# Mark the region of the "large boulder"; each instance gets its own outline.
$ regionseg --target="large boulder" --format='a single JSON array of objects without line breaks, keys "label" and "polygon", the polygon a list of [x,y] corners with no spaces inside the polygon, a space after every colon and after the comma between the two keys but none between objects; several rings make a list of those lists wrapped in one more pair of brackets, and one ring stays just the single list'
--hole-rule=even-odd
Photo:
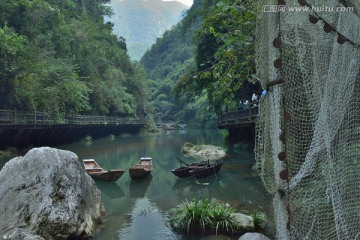
[{"label": "large boulder", "polygon": [[217,146],[200,144],[201,145],[195,145],[191,143],[186,142],[183,146],[181,150],[181,151],[185,156],[189,156],[202,160],[214,160],[223,158],[226,154],[223,148]]},{"label": "large boulder", "polygon": [[76,154],[72,152],[46,147],[32,149],[24,157],[17,157],[12,159],[6,163],[0,173],[0,239],[32,239],[37,240],[44,239],[48,240],[55,239],[85,239],[94,235],[96,225],[102,223],[102,218],[105,214],[105,209],[103,205],[100,192],[96,187],[94,182],[84,169]]}]

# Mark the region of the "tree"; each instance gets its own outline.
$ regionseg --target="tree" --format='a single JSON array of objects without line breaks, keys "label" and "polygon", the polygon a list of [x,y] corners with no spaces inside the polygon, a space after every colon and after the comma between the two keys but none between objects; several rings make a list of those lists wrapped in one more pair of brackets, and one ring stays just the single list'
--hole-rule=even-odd
[{"label": "tree", "polygon": [[203,11],[202,14],[204,20],[201,28],[197,33],[195,39],[197,47],[196,49],[195,60],[196,67],[181,78],[175,90],[177,96],[185,93],[193,98],[198,95],[204,90],[206,90],[211,106],[219,113],[224,105],[235,106],[238,101],[238,98],[244,96],[244,86],[248,92],[249,82],[253,82],[255,72],[254,53],[254,36],[256,17],[255,13],[256,3],[249,1],[223,0],[216,3],[212,0],[209,0],[205,2],[212,6],[208,9]]},{"label": "tree", "polygon": [[13,29],[9,28],[6,23],[3,28],[0,28],[0,87],[0,108],[4,108],[13,107],[14,95],[14,89],[13,80],[17,74],[20,67],[18,63],[22,61],[21,60],[25,54],[25,50],[27,43],[26,38],[15,33]]}]

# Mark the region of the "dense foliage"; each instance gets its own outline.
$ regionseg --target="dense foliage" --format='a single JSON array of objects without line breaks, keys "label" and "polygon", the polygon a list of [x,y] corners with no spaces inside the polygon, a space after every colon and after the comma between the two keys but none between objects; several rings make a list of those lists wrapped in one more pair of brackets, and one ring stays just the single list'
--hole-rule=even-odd
[{"label": "dense foliage", "polygon": [[123,115],[139,115],[144,108],[149,108],[146,98],[151,98],[154,116],[173,121],[192,119],[202,126],[217,123],[214,111],[219,111],[225,106],[235,105],[239,98],[246,98],[255,87],[247,82],[254,78],[253,44],[255,24],[254,3],[234,0],[197,0],[181,22],[172,31],[167,31],[145,55],[140,62],[148,74],[147,87],[145,83],[145,73],[140,66],[129,61],[125,39],[116,37],[112,34],[113,24],[103,22],[103,16],[110,14],[111,10],[104,4],[108,0],[65,0],[61,1],[49,0],[10,0],[0,2],[0,108],[30,111],[43,111],[61,116],[68,113]]},{"label": "dense foliage", "polygon": [[111,13],[110,9],[104,5],[107,0],[64,0],[60,1],[50,0],[11,0],[0,2],[0,109],[15,109],[29,111],[44,111],[48,113],[56,114],[60,117],[67,113],[123,115],[136,115],[137,109],[143,109],[146,104],[147,92],[144,79],[145,73],[139,66],[131,62],[126,54],[126,46],[124,40],[113,35],[111,23],[104,24],[103,16]]},{"label": "dense foliage", "polygon": [[175,91],[178,96],[187,95],[190,99],[194,99],[205,92],[211,105],[217,113],[225,106],[234,107],[240,98],[249,98],[251,91],[258,90],[258,86],[252,84],[249,82],[256,82],[254,55],[254,40],[256,16],[255,13],[256,4],[252,1],[226,0],[205,0],[203,10],[201,14],[204,20],[201,29],[196,33],[195,40],[196,44],[195,63],[195,67],[186,74],[180,78]]}]

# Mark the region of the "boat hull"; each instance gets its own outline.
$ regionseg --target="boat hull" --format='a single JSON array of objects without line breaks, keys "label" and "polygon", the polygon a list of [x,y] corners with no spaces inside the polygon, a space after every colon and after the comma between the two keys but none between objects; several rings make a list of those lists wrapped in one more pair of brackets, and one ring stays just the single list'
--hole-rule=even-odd
[{"label": "boat hull", "polygon": [[144,178],[148,176],[151,172],[151,170],[146,170],[142,168],[129,168],[129,173],[131,178],[135,180],[139,180]]},{"label": "boat hull", "polygon": [[197,163],[192,163],[187,166],[183,166],[176,169],[170,171],[176,176],[182,178],[191,176],[190,171],[195,169],[201,167],[205,166],[207,163],[205,162],[195,162]]},{"label": "boat hull", "polygon": [[191,168],[185,167],[180,167],[180,168],[172,170],[171,171],[174,175],[181,178],[188,177],[192,174],[189,173],[190,169]]},{"label": "boat hull", "polygon": [[213,175],[217,174],[220,170],[222,166],[222,161],[220,161],[214,164],[211,164],[210,167],[197,168],[189,171],[190,174],[196,178],[199,179],[205,178],[210,176]]},{"label": "boat hull", "polygon": [[112,171],[96,172],[88,172],[89,175],[94,179],[107,182],[114,182],[116,181],[123,175],[125,171],[123,170],[110,170]]},{"label": "boat hull", "polygon": [[84,159],[83,162],[85,169],[86,172],[94,179],[107,182],[114,182],[117,180],[124,174],[125,170],[123,169],[104,170],[94,159]]}]

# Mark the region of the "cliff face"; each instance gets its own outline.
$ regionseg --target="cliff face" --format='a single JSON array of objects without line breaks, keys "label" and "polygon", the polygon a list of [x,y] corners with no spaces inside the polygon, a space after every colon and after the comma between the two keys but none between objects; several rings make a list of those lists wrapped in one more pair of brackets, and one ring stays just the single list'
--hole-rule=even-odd
[{"label": "cliff face", "polygon": [[157,37],[161,37],[163,33],[181,20],[182,14],[188,7],[181,3],[173,1],[169,2],[165,2],[161,0],[112,0],[110,5],[113,9],[114,15],[109,18],[105,19],[105,21],[109,21],[114,23],[114,33],[125,38],[129,55],[132,60],[138,61],[146,51],[148,49],[155,43]]}]

